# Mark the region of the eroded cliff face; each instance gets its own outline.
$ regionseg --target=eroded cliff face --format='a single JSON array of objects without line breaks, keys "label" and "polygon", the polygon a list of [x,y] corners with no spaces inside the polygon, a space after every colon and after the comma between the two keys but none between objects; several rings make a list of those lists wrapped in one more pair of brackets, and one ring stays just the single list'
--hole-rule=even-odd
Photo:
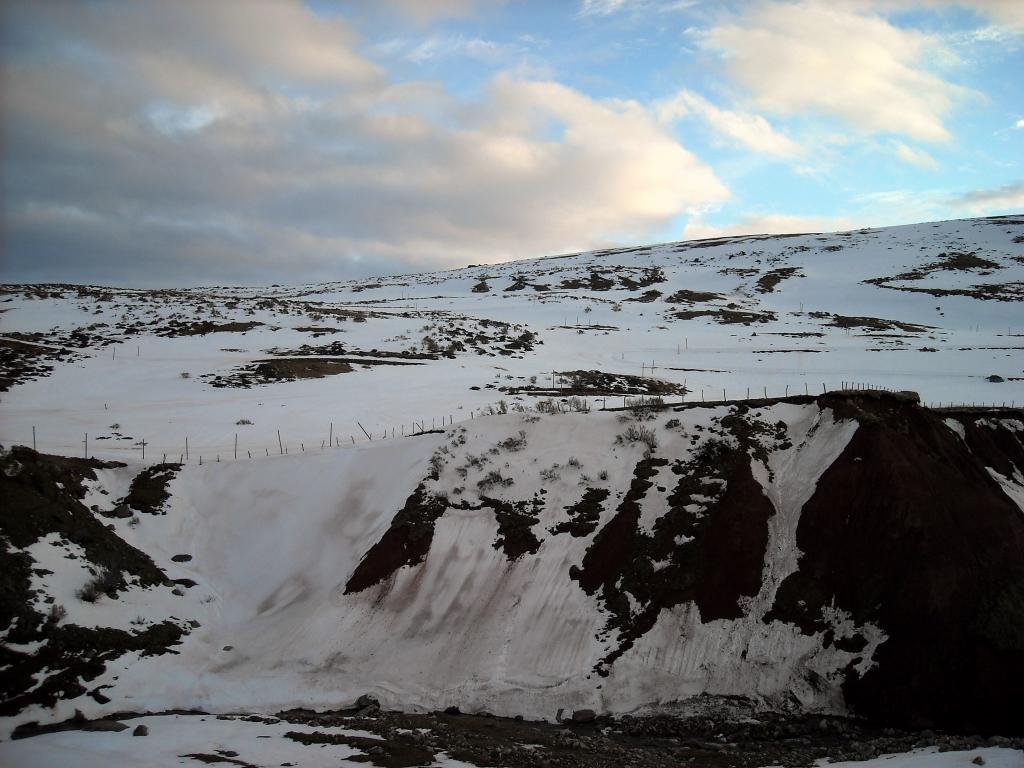
[{"label": "eroded cliff face", "polygon": [[[783,582],[769,618],[793,622],[805,632],[826,631],[820,617],[828,608],[845,611],[856,624],[872,622],[888,636],[875,653],[873,666],[862,675],[849,673],[842,684],[845,698],[854,711],[876,719],[917,726],[967,729],[1019,730],[1024,703],[1024,515],[992,473],[1004,473],[1004,483],[1024,480],[1023,423],[1017,418],[994,418],[982,414],[956,413],[946,417],[904,401],[822,398],[819,403],[832,407],[839,418],[855,418],[860,425],[845,449],[817,481],[817,489],[802,509],[796,543],[801,552],[799,568]],[[846,639],[851,650],[861,650],[863,638]]]},{"label": "eroded cliff face", "polygon": [[[194,586],[176,600],[173,616],[202,624],[167,655],[95,676],[112,708],[139,697],[170,707],[229,707],[243,694],[265,708],[335,703],[349,692],[376,691],[387,706],[473,709],[550,718],[558,708],[621,712],[705,693],[749,697],[765,707],[853,713],[890,724],[1019,734],[1024,680],[1024,414],[1018,411],[933,411],[907,395],[857,392],[779,400],[585,414],[509,414],[458,425],[441,434],[300,456],[179,470],[167,487],[166,514],[111,519],[109,532]],[[106,482],[128,488],[138,469],[102,469],[82,483],[89,502]],[[114,592],[71,618],[107,622],[125,596]],[[44,558],[45,552],[15,541],[6,530],[10,556]],[[14,470],[0,480],[7,488],[26,481]],[[31,483],[54,482],[35,471]]]}]

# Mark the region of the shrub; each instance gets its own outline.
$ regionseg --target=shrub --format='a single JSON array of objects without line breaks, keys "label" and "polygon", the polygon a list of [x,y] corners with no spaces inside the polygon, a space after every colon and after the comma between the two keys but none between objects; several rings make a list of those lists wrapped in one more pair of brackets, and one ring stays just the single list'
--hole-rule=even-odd
[{"label": "shrub", "polygon": [[190,372],[184,371],[180,373],[180,377],[183,379],[189,379],[191,376]]},{"label": "shrub", "polygon": [[483,490],[488,490],[495,486],[507,487],[514,484],[513,478],[504,478],[497,470],[492,470],[483,478],[477,484],[478,489]]},{"label": "shrub", "polygon": [[608,471],[603,469],[598,473],[598,478],[603,481],[607,481],[609,476]]},{"label": "shrub", "polygon": [[66,616],[67,612],[66,610],[62,605],[54,603],[50,607],[45,620],[45,624],[49,627],[55,626]]},{"label": "shrub", "polygon": [[246,418],[242,418],[237,421],[236,420],[236,425],[252,425],[253,423],[252,421]]},{"label": "shrub", "polygon": [[568,459],[567,464],[568,466],[579,470],[582,466],[580,462],[577,457],[573,456]]},{"label": "shrub", "polygon": [[621,433],[616,439],[616,444],[620,444],[641,442],[645,444],[651,452],[657,448],[657,440],[653,431],[644,426],[631,424],[624,433]]},{"label": "shrub", "polygon": [[540,477],[547,482],[553,482],[560,479],[560,474],[557,470],[560,468],[558,464],[554,464],[549,468],[540,470]]},{"label": "shrub", "polygon": [[586,398],[575,396],[571,396],[568,400],[569,411],[590,412],[590,406],[589,402]]},{"label": "shrub", "polygon": [[430,477],[435,480],[438,480],[441,472],[445,463],[443,458],[440,453],[434,453],[430,458],[429,462],[431,470],[430,473]]},{"label": "shrub", "polygon": [[76,592],[76,596],[84,602],[94,603],[102,595],[114,590],[117,586],[117,577],[111,572],[105,569],[100,569],[89,582],[88,582]]},{"label": "shrub", "polygon": [[521,450],[526,447],[527,444],[525,431],[520,430],[517,436],[512,436],[499,443],[500,447],[510,452],[516,452]]}]

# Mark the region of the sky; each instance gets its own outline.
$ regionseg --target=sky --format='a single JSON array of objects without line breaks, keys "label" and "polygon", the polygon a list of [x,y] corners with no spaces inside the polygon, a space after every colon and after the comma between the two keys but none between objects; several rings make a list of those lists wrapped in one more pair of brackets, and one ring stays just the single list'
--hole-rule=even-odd
[{"label": "sky", "polygon": [[149,286],[339,280],[466,266],[604,247],[748,233],[827,231],[1024,211],[1024,0],[738,0],[730,3],[695,0],[181,0],[110,2],[103,0],[3,0],[0,17],[0,282],[79,282]]}]

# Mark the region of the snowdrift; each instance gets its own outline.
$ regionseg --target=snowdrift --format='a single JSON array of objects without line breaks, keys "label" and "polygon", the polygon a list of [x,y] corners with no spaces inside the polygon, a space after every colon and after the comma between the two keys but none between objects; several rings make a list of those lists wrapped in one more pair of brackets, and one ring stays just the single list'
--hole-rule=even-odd
[{"label": "snowdrift", "polygon": [[53,457],[16,447],[2,457],[2,711],[6,731],[21,723],[128,710],[274,711],[293,706],[339,707],[370,691],[389,707],[411,710],[448,707],[538,718],[586,707],[611,714],[662,706],[702,693],[750,697],[766,708],[858,714],[886,723],[1020,734],[1024,690],[1024,413],[1011,410],[930,410],[909,393],[837,392],[815,397],[584,413],[517,412],[463,422],[434,433],[280,457],[154,468]]}]

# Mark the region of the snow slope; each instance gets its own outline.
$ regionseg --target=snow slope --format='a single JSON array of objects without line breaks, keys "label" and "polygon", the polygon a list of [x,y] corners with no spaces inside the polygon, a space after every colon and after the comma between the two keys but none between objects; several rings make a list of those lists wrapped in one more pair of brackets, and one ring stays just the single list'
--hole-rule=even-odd
[{"label": "snow slope", "polygon": [[[32,444],[58,454],[140,459],[144,440],[147,460],[184,457],[216,461],[239,454],[310,450],[330,440],[355,441],[469,418],[501,400],[529,403],[539,395],[528,388],[564,388],[575,370],[634,375],[633,392],[651,387],[651,377],[685,387],[688,401],[819,392],[856,382],[920,392],[925,402],[1020,403],[1024,400],[1024,331],[1020,306],[1024,291],[1024,217],[996,217],[820,235],[737,237],[591,252],[434,273],[316,285],[147,291],[71,286],[5,286],[0,295],[0,360],[12,383],[0,399],[0,444]],[[249,378],[251,387],[215,386],[245,379],[240,369],[274,357],[281,361],[346,361],[352,372],[293,380]],[[615,401],[623,392],[592,387],[581,394]]]},{"label": "snow slope", "polygon": [[[905,648],[914,631],[860,605],[860,593],[791,592],[819,556],[831,557],[802,527],[806,508],[840,504],[845,490],[818,502],[825,477],[830,488],[853,466],[886,473],[889,460],[850,450],[863,433],[883,441],[920,431],[948,487],[922,458],[919,471],[939,496],[920,498],[944,536],[942,500],[968,488],[976,504],[949,512],[970,515],[972,529],[992,543],[982,566],[961,554],[978,546],[970,534],[938,539],[939,558],[917,531],[907,533],[906,566],[930,574],[917,555],[952,575],[947,559],[966,563],[957,580],[970,599],[942,611],[983,604],[979,585],[1020,577],[1024,511],[1019,505],[1024,454],[1016,416],[935,415],[902,398],[853,394],[773,402],[660,410],[542,414],[524,411],[475,419],[436,433],[301,454],[182,467],[171,479],[163,511],[109,519],[114,533],[176,579],[190,579],[195,585],[171,593],[167,586],[133,587],[86,604],[73,596],[90,576],[80,553],[49,539],[19,549],[56,576],[32,582],[41,611],[51,597],[68,609],[59,625],[143,627],[165,620],[196,622],[170,654],[116,654],[78,696],[20,710],[5,726],[122,710],[278,711],[290,707],[338,708],[371,691],[386,707],[427,710],[450,706],[544,719],[582,707],[619,714],[704,693],[752,697],[767,707],[841,713],[849,710],[850,681],[887,680],[893,665],[878,666],[888,648]],[[99,470],[83,489],[85,502],[110,511],[141,465]],[[997,707],[1013,698],[1024,649],[1018,649],[994,681],[978,677],[986,701]],[[961,649],[965,664],[978,639],[962,639],[959,618],[945,641],[928,634],[927,643]],[[899,571],[874,574],[894,601],[907,588]],[[1002,481],[976,488],[983,466],[1000,467]],[[860,528],[845,532],[842,546],[856,552]],[[606,494],[589,513],[580,506],[590,492]],[[891,539],[900,542],[906,522],[893,516]],[[965,708],[977,707],[971,691],[958,692]],[[871,547],[877,524],[864,516]],[[11,483],[26,470],[8,464]],[[955,686],[957,677],[947,670],[940,680]],[[957,418],[963,436],[942,421]],[[901,501],[909,520],[921,513]],[[859,705],[870,710],[870,687]]]}]

